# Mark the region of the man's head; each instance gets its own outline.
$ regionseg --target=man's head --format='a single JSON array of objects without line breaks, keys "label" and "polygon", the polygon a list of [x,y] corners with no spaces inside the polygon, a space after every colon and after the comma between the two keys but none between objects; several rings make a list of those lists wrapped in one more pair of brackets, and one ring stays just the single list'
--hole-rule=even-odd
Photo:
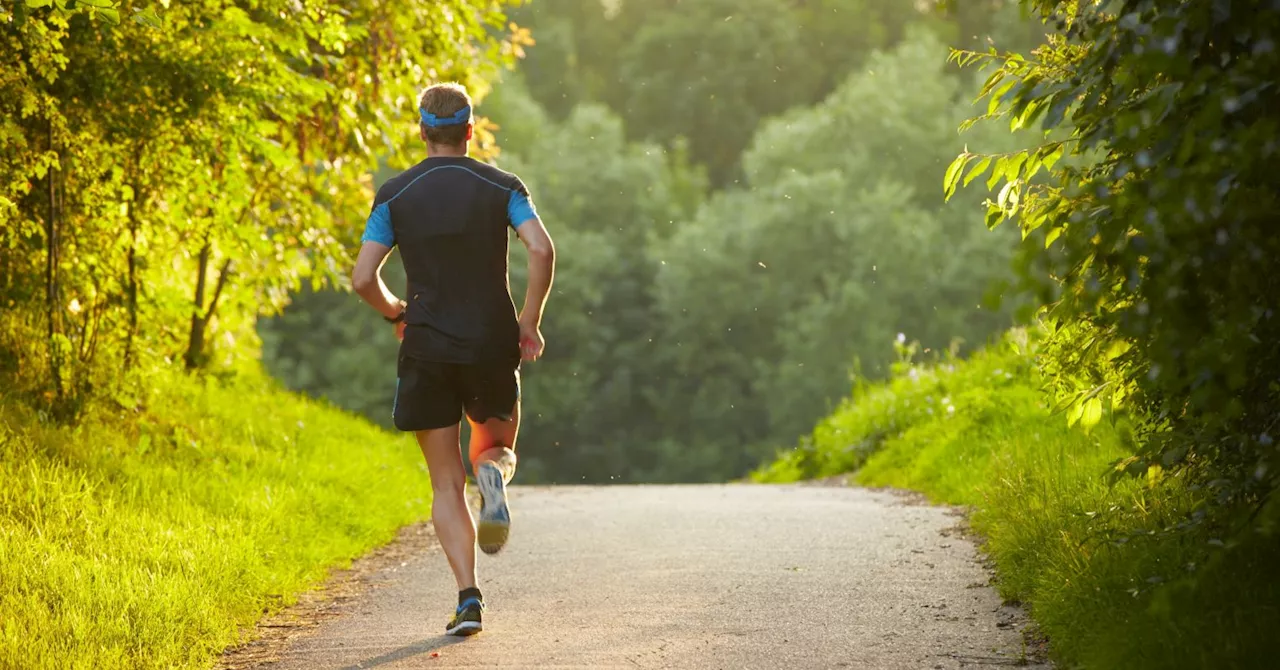
[{"label": "man's head", "polygon": [[430,146],[444,148],[460,148],[465,152],[466,143],[471,139],[473,128],[471,120],[471,99],[465,88],[457,83],[444,83],[431,86],[424,90],[419,101],[420,128],[422,137]]}]

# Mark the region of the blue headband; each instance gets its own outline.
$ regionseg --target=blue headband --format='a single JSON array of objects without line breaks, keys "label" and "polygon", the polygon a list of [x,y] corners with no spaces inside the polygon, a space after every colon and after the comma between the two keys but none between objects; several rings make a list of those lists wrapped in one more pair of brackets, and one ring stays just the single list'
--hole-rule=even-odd
[{"label": "blue headband", "polygon": [[421,122],[428,127],[437,127],[459,125],[469,122],[471,115],[471,108],[468,104],[450,116],[437,116],[429,112],[424,109],[420,109]]}]

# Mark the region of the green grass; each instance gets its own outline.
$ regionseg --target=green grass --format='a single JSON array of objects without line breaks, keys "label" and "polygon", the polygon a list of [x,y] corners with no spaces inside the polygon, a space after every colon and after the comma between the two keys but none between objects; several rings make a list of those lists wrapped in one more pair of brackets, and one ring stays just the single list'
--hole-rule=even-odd
[{"label": "green grass", "polygon": [[860,388],[799,447],[754,473],[756,481],[790,481],[856,471],[860,484],[914,489],[939,502],[970,506],[972,527],[985,539],[985,550],[993,560],[1002,596],[1027,604],[1061,666],[1105,669],[1273,667],[1272,637],[1280,628],[1280,537],[1252,531],[1229,533],[1211,518],[1184,531],[1172,531],[1205,508],[1204,492],[1177,476],[1152,471],[1147,480],[1126,479],[1110,487],[1104,477],[1113,461],[1129,454],[1124,428],[1103,423],[1091,432],[1068,428],[1063,416],[1050,416],[1028,351],[1007,341],[968,362],[915,368],[885,384]]},{"label": "green grass", "polygon": [[400,526],[427,516],[430,502],[429,483],[413,440],[381,431],[366,422],[284,391],[252,374],[225,383],[163,374],[148,379],[141,410],[94,407],[75,428],[52,427],[20,402],[0,395],[0,654],[0,668],[142,668],[207,667],[261,615],[292,602],[298,593],[319,583],[328,571],[391,539]]}]

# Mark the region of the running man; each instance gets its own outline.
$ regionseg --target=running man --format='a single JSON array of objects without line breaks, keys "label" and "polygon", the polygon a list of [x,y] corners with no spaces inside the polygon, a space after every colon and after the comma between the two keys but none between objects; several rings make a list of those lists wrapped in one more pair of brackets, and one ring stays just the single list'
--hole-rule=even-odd
[{"label": "running man", "polygon": [[[420,134],[427,146],[427,158],[384,184],[378,191],[351,279],[355,291],[395,326],[400,341],[393,419],[398,430],[414,432],[427,463],[433,491],[432,522],[457,582],[460,601],[446,628],[447,635],[470,635],[481,631],[484,601],[476,579],[476,545],[490,555],[502,549],[508,537],[510,516],[505,489],[516,471],[516,440],[519,423],[519,364],[539,358],[544,346],[540,324],[554,273],[554,246],[530,200],[528,190],[518,177],[466,156],[473,129],[470,97],[462,85],[442,84],[426,88],[419,100]],[[528,289],[522,311],[517,316],[508,280],[508,239],[512,228],[529,251]],[[469,456],[482,501],[479,523],[475,523],[465,497],[466,474],[460,453],[460,422],[464,415],[471,424]],[[381,268],[393,247],[398,246],[407,277],[407,300],[398,299],[382,281]]]}]

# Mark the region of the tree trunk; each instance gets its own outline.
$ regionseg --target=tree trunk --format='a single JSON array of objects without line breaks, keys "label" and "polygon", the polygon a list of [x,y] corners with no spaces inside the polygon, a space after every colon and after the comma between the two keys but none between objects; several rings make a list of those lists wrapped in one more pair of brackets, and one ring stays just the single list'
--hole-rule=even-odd
[{"label": "tree trunk", "polygon": [[[232,263],[230,259],[225,259],[219,271],[211,302],[206,310],[204,303],[208,266],[212,250],[209,234],[206,232],[205,241],[200,252],[198,262],[198,274],[188,347],[185,357],[186,369],[190,371],[203,367],[204,359],[205,331],[216,310],[220,296],[229,277]],[[254,191],[237,220],[239,226],[251,212],[252,206],[262,189],[261,186]]]},{"label": "tree trunk", "polygon": [[190,332],[188,349],[185,356],[186,368],[190,371],[203,367],[204,361],[205,334],[208,324],[216,312],[220,297],[231,272],[231,259],[226,259],[221,265],[210,302],[206,310],[204,303],[207,269],[211,253],[211,246],[207,241],[200,251],[199,262],[200,273],[197,280],[196,294]]},{"label": "tree trunk", "polygon": [[127,275],[126,284],[129,325],[126,339],[124,357],[124,367],[127,371],[133,367],[135,352],[135,340],[138,328],[138,302],[137,249],[139,228],[140,224],[138,219],[137,208],[141,197],[136,183],[131,185],[133,192],[133,199],[129,206],[129,225],[130,239],[127,260]]},{"label": "tree trunk", "polygon": [[188,349],[185,356],[186,370],[195,370],[201,365],[201,353],[204,347],[204,321],[202,313],[204,309],[204,298],[208,264],[211,251],[211,246],[207,238],[199,253],[197,281],[192,312]]},{"label": "tree trunk", "polygon": [[[55,389],[55,397],[61,401],[64,393],[62,378],[61,349],[56,339],[60,331],[59,322],[58,252],[59,245],[57,219],[57,168],[50,167],[47,178],[49,200],[46,227],[47,252],[46,257],[46,294],[48,326],[47,330],[50,359],[50,373]],[[51,119],[48,123],[48,142],[50,150],[54,152],[53,124]]]},{"label": "tree trunk", "polygon": [[206,325],[211,321],[216,311],[222,292],[231,270],[231,259],[226,259],[221,266],[212,298],[203,320]]}]

